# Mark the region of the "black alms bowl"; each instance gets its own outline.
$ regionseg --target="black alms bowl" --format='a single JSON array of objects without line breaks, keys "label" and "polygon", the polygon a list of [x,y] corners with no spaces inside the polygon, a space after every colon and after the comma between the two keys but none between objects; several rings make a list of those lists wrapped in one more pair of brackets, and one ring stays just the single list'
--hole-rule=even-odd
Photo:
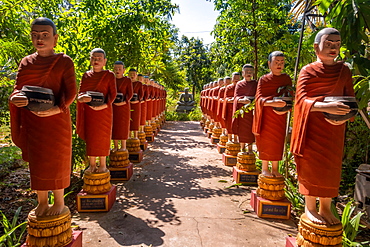
[{"label": "black alms bowl", "polygon": [[100,92],[91,91],[87,91],[86,94],[91,97],[91,101],[86,103],[89,105],[92,106],[100,106],[104,104],[105,102],[104,94]]},{"label": "black alms bowl", "polygon": [[273,100],[278,100],[276,99],[282,100],[287,103],[286,104],[284,107],[273,107],[274,110],[280,112],[285,112],[291,109],[293,105],[293,98],[291,97],[274,97]]},{"label": "black alms bowl", "polygon": [[323,112],[323,113],[327,119],[337,121],[342,121],[347,120],[356,115],[358,111],[358,105],[355,97],[349,96],[333,96],[329,97],[325,97],[323,102],[327,103],[334,102],[341,102],[344,104],[349,106],[351,110],[350,112],[344,115],[328,114],[330,113]]},{"label": "black alms bowl", "polygon": [[28,98],[28,104],[26,107],[28,110],[37,112],[44,111],[48,110],[54,106],[55,102],[55,98],[52,90],[48,88],[45,88],[37,86],[30,86],[26,85],[22,87],[21,92],[24,95]]},{"label": "black alms bowl", "polygon": [[138,101],[139,99],[138,95],[136,94],[138,93],[134,93],[133,96],[130,101]]},{"label": "black alms bowl", "polygon": [[116,97],[114,101],[114,103],[120,103],[124,101],[125,99],[125,95],[122,94],[124,93],[117,93]]}]

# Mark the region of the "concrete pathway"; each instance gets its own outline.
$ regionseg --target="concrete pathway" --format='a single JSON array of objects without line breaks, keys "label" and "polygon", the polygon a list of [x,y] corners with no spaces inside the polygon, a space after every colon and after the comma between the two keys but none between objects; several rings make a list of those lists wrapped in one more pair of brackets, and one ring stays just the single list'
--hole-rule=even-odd
[{"label": "concrete pathway", "polygon": [[[251,188],[246,186],[225,188],[233,184],[232,177],[232,168],[224,166],[215,146],[209,144],[209,139],[204,136],[198,122],[167,122],[145,154],[143,161],[139,164],[135,164],[134,174],[130,181],[123,183],[118,183],[117,200],[111,211],[107,213],[81,213],[73,216],[73,224],[79,225],[83,230],[83,247],[146,246],[191,247],[210,247],[221,246],[232,247],[285,246],[285,238],[289,234],[296,235],[296,226],[291,220],[274,220],[258,218],[249,205]],[[218,181],[226,179],[227,183]]]}]

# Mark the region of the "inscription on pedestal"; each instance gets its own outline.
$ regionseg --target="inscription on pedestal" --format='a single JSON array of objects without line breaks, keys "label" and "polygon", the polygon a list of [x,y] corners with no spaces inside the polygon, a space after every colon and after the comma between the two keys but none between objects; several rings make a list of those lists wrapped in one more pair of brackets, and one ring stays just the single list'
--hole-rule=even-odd
[{"label": "inscription on pedestal", "polygon": [[227,158],[228,161],[226,162],[230,165],[236,165],[237,161],[237,158]]},{"label": "inscription on pedestal", "polygon": [[241,174],[240,174],[239,177],[239,182],[252,183],[257,183],[258,177],[258,175]]},{"label": "inscription on pedestal", "polygon": [[124,179],[128,178],[127,173],[128,173],[128,169],[124,169],[126,170],[114,170],[116,171],[110,170],[111,179],[120,178],[120,179]]},{"label": "inscription on pedestal", "polygon": [[107,210],[107,199],[106,197],[98,198],[90,198],[82,197],[80,198],[79,198],[82,211],[83,210]]},{"label": "inscription on pedestal", "polygon": [[129,154],[129,160],[134,161],[138,161],[139,159],[139,154]]},{"label": "inscription on pedestal", "polygon": [[278,205],[273,205],[263,204],[262,207],[262,215],[269,215],[282,216],[286,216],[288,213],[288,206]]}]

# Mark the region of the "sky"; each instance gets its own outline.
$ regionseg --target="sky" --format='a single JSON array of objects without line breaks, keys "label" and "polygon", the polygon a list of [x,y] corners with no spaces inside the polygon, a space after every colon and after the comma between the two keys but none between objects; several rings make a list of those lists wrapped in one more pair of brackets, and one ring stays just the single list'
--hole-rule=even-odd
[{"label": "sky", "polygon": [[179,28],[179,39],[183,34],[190,38],[193,37],[203,39],[204,44],[209,44],[215,40],[210,33],[213,29],[214,24],[215,25],[218,12],[214,11],[214,7],[213,3],[205,0],[172,0],[173,3],[179,5],[180,13],[176,12],[173,17],[172,22],[175,26]]}]

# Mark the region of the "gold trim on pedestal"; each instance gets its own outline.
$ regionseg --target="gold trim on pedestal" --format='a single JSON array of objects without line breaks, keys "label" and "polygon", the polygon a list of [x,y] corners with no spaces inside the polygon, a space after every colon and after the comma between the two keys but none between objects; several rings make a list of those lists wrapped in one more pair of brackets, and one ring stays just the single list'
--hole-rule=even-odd
[{"label": "gold trim on pedestal", "polygon": [[34,208],[28,215],[28,235],[26,240],[27,246],[32,247],[43,247],[47,246],[54,247],[61,247],[66,245],[72,242],[71,216],[69,209],[66,205],[61,213],[61,214],[53,216],[36,216]]},{"label": "gold trim on pedestal", "polygon": [[284,192],[285,185],[285,181],[284,177],[266,177],[261,174],[260,174],[258,178],[258,184],[257,195],[263,198],[271,200],[281,200],[285,198],[285,190]]},{"label": "gold trim on pedestal", "polygon": [[305,247],[321,247],[323,246],[338,247],[342,246],[342,239],[343,229],[342,224],[332,225],[319,225],[314,223],[309,220],[306,214],[302,214],[298,226],[297,245]]},{"label": "gold trim on pedestal", "polygon": [[237,165],[236,165],[239,170],[246,171],[255,171],[256,169],[256,164],[255,166],[256,160],[256,158],[254,153],[239,152],[237,155]]},{"label": "gold trim on pedestal", "polygon": [[225,154],[235,156],[237,156],[240,151],[241,145],[240,147],[240,143],[227,142],[226,145],[226,149]]},{"label": "gold trim on pedestal", "polygon": [[129,158],[129,154],[128,150],[124,150],[126,151],[119,151],[111,152],[109,158],[109,167],[117,168],[121,168],[129,166],[130,162]]},{"label": "gold trim on pedestal", "polygon": [[110,172],[98,173],[92,173],[89,171],[85,171],[84,174],[84,178],[83,176],[84,181],[83,190],[88,193],[91,194],[102,194],[108,192],[111,188],[112,186],[110,182]]},{"label": "gold trim on pedestal", "polygon": [[133,152],[137,152],[141,150],[140,145],[140,140],[136,138],[131,138],[126,141],[126,146],[129,153]]},{"label": "gold trim on pedestal", "polygon": [[220,136],[220,140],[219,144],[223,146],[226,146],[226,144],[228,140],[228,139],[227,135],[223,135],[225,134],[221,135]]}]

